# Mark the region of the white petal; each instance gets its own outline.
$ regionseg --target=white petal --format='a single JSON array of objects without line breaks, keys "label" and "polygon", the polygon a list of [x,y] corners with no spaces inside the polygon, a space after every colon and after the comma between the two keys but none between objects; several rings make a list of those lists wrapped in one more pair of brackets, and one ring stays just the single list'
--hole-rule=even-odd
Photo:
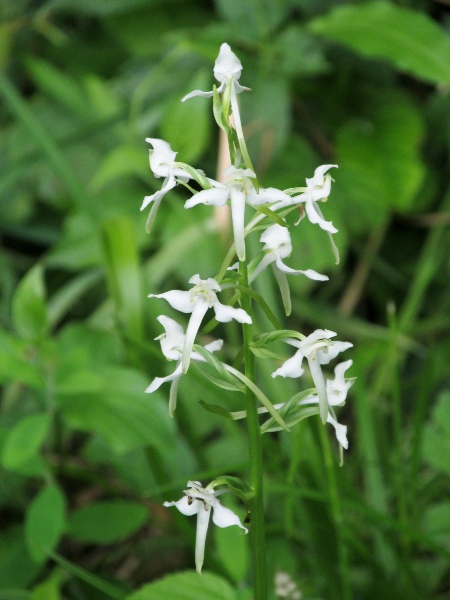
[{"label": "white petal", "polygon": [[332,222],[328,222],[323,219],[319,214],[316,209],[315,202],[311,200],[305,202],[305,207],[307,215],[311,223],[319,225],[322,229],[331,233],[337,233],[338,230],[333,226]]},{"label": "white petal", "polygon": [[266,267],[277,259],[277,254],[274,252],[268,252],[258,264],[248,277],[249,284],[251,284],[256,278]]},{"label": "white petal", "polygon": [[172,150],[169,143],[163,140],[154,138],[146,138],[146,142],[150,143],[153,147],[153,151],[150,151],[149,157],[150,163],[150,167],[156,177],[165,177],[169,175],[171,166],[175,159],[177,153]]},{"label": "white petal", "polygon": [[241,85],[238,81],[235,80],[233,86],[236,93],[237,94],[241,93],[244,91],[251,91],[251,88],[246,87]]},{"label": "white petal", "polygon": [[323,185],[325,173],[332,168],[338,168],[338,165],[330,164],[322,165],[316,168],[314,172],[314,176],[311,178],[306,180],[308,187],[314,187]]},{"label": "white petal", "polygon": [[284,264],[279,257],[276,262],[276,266],[282,271],[294,275],[304,275],[312,280],[325,281],[329,279],[328,276],[322,275],[311,269],[303,270],[295,270],[291,268]]},{"label": "white petal", "polygon": [[214,352],[219,351],[222,349],[223,345],[223,340],[219,339],[212,342],[206,345],[205,344],[205,349],[206,349],[210,352]]},{"label": "white petal", "polygon": [[295,378],[300,377],[304,373],[304,369],[302,368],[303,354],[299,349],[291,358],[284,362],[282,366],[273,373],[272,372],[272,377],[280,376],[284,377]]},{"label": "white petal", "polygon": [[199,204],[202,204],[214,206],[224,206],[227,202],[229,194],[225,188],[210,188],[212,189],[203,190],[197,193],[184,203],[185,208],[190,208]]},{"label": "white petal", "polygon": [[172,374],[162,378],[156,377],[148,387],[146,388],[145,393],[152,393],[158,389],[163,384],[170,381],[173,381],[180,378],[182,375],[181,362]]},{"label": "white petal", "polygon": [[311,374],[313,380],[318,394],[320,415],[323,423],[326,422],[329,411],[327,389],[325,381],[320,365],[319,361],[316,357],[312,358],[307,358]]},{"label": "white petal", "polygon": [[280,290],[285,311],[286,316],[290,315],[292,310],[292,306],[290,292],[289,283],[287,278],[284,272],[277,268],[276,265],[272,264],[272,269]]},{"label": "white petal", "polygon": [[240,308],[236,308],[222,304],[218,301],[214,303],[213,308],[215,312],[216,318],[219,322],[228,322],[234,319],[235,320],[241,323],[251,324],[252,322],[251,318],[246,311]]},{"label": "white petal", "polygon": [[245,217],[245,194],[242,188],[233,185],[230,191],[232,216],[233,230],[236,253],[240,261],[245,260],[245,237],[244,233]]},{"label": "white petal", "polygon": [[196,90],[189,93],[182,98],[181,102],[187,101],[186,100],[196,96],[204,97],[208,97],[208,98],[213,96],[213,91],[204,92],[200,90]]},{"label": "white petal", "polygon": [[353,344],[348,342],[332,342],[327,348],[321,349],[317,352],[318,357],[320,364],[328,364],[332,360],[340,353],[353,346]]},{"label": "white petal", "polygon": [[197,513],[199,509],[203,507],[203,504],[198,501],[194,499],[190,504],[187,496],[183,496],[179,501],[169,502],[164,502],[163,505],[167,507],[175,506],[183,515],[188,516],[192,516]]},{"label": "white petal", "polygon": [[153,297],[165,299],[174,309],[184,313],[191,313],[193,309],[193,303],[190,298],[190,293],[186,291],[174,290],[159,294],[152,294],[148,295],[149,299]]},{"label": "white petal", "polygon": [[291,197],[282,191],[275,188],[260,188],[258,192],[254,188],[250,190],[247,199],[248,203],[254,206],[270,203],[281,202],[291,202]]},{"label": "white petal", "polygon": [[145,197],[140,209],[141,211],[145,209],[151,202],[155,202],[160,201],[165,194],[176,186],[176,182],[174,177],[171,172],[166,178],[163,183],[161,190],[150,196]]},{"label": "white petal", "polygon": [[213,513],[213,523],[221,528],[225,528],[233,525],[237,525],[247,533],[248,533],[248,529],[243,526],[238,516],[232,511],[228,508],[222,505],[218,499],[214,504]]},{"label": "white petal", "polygon": [[211,510],[209,507],[198,501],[200,506],[199,507],[197,515],[196,541],[195,552],[195,559],[196,569],[198,573],[201,573],[202,566],[204,561],[205,544]]},{"label": "white petal", "polygon": [[329,413],[327,417],[327,422],[333,425],[336,433],[336,437],[339,443],[344,449],[348,449],[347,426],[339,424]]},{"label": "white petal", "polygon": [[185,336],[184,331],[182,326],[174,320],[164,315],[161,315],[156,318],[164,327],[166,333],[159,336],[162,351],[165,357],[170,360],[178,360],[180,357],[180,350],[183,346]]},{"label": "white petal", "polygon": [[[177,393],[180,380],[181,376],[176,379],[174,379],[170,387],[169,400],[169,415],[172,419],[176,409],[177,403]],[[181,361],[179,365],[180,370],[181,372]]]},{"label": "white petal", "polygon": [[242,71],[242,65],[239,59],[232,51],[230,47],[227,43],[223,43],[220,48],[219,54],[215,62],[214,69],[214,75],[217,80],[221,82],[225,79],[232,77],[236,80],[240,78]]},{"label": "white petal", "polygon": [[192,349],[198,331],[204,316],[209,307],[207,301],[201,297],[197,296],[193,303],[194,308],[192,312],[186,332],[182,355],[182,367],[183,373],[187,372],[189,366]]},{"label": "white petal", "polygon": [[[278,224],[274,224],[267,228],[262,234],[259,240],[264,244],[267,249],[277,250],[281,247],[289,248],[292,252],[292,247],[290,234],[288,228],[282,226]],[[289,254],[284,255],[288,256]]]}]

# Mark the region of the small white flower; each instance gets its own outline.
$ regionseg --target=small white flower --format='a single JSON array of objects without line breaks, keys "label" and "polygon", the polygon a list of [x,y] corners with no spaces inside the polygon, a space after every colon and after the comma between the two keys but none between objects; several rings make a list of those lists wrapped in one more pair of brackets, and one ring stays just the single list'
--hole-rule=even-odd
[{"label": "small white flower", "polygon": [[179,501],[173,502],[164,502],[164,506],[168,507],[175,506],[183,515],[190,516],[197,515],[197,523],[195,557],[196,569],[200,574],[204,560],[205,544],[211,511],[213,511],[213,523],[222,528],[237,525],[247,533],[248,529],[243,526],[238,516],[229,509],[223,506],[217,498],[224,491],[219,491],[215,492],[213,489],[203,488],[200,482],[196,481],[189,481],[187,485],[188,489],[184,491],[185,495]]},{"label": "small white flower", "polygon": [[245,214],[245,203],[256,206],[273,202],[284,202],[288,203],[292,200],[286,193],[274,188],[260,188],[256,191],[252,179],[257,177],[251,169],[243,169],[230,166],[224,172],[226,179],[225,184],[210,180],[213,188],[200,191],[190,198],[185,204],[185,208],[190,208],[199,204],[218,206],[224,206],[230,199],[234,237],[237,255],[240,261],[245,260],[245,242],[244,238]]},{"label": "small white flower", "polygon": [[162,140],[153,138],[146,138],[146,142],[150,143],[154,149],[149,151],[150,163],[150,167],[156,178],[165,177],[161,190],[150,196],[145,196],[140,211],[144,210],[150,203],[154,202],[148,218],[146,226],[147,232],[149,232],[162,199],[167,192],[174,188],[177,184],[176,178],[186,183],[191,177],[185,170],[174,165],[175,159],[177,153],[173,151],[168,143]]},{"label": "small white flower", "polygon": [[332,222],[326,222],[317,203],[319,201],[326,201],[330,193],[332,177],[327,171],[332,168],[338,168],[338,166],[329,164],[317,167],[312,178],[306,180],[306,188],[297,188],[302,194],[292,197],[291,204],[305,203],[305,207],[306,213],[311,223],[320,225],[318,226],[330,233],[337,233],[338,230],[333,226]]},{"label": "small white flower", "polygon": [[[172,319],[166,316],[162,315],[156,318],[164,326],[165,332],[156,338],[160,341],[162,351],[165,357],[170,361],[178,361],[175,369],[173,373],[165,377],[156,377],[144,392],[151,393],[157,390],[163,383],[171,381],[169,400],[169,415],[172,417],[176,408],[177,400],[177,391],[179,380],[183,374],[181,364],[182,352],[186,337],[182,326]],[[223,340],[216,340],[204,346],[210,352],[214,352],[220,350],[223,344]],[[205,362],[205,359],[196,352],[191,352],[191,359],[200,362]]]},{"label": "small white flower", "polygon": [[315,331],[303,340],[301,341],[289,338],[285,340],[288,344],[298,348],[297,352],[272,374],[272,377],[280,376],[294,378],[300,377],[304,371],[302,367],[303,358],[307,359],[312,377],[317,391],[321,419],[324,424],[327,420],[329,411],[329,402],[327,388],[320,365],[328,364],[332,360],[341,352],[353,346],[350,342],[344,342],[330,341],[330,338],[336,336],[335,332],[320,329]]},{"label": "small white flower", "polygon": [[234,319],[241,323],[252,323],[251,318],[244,309],[224,305],[218,301],[216,292],[220,292],[222,288],[215,279],[209,278],[203,281],[197,273],[188,281],[195,286],[189,291],[174,290],[159,294],[151,294],[147,297],[164,298],[174,309],[184,313],[192,313],[186,332],[182,352],[182,372],[186,373],[188,369],[192,352],[192,348],[198,331],[204,316],[209,308],[213,308],[216,319],[220,322],[228,322]]},{"label": "small white flower", "polygon": [[[215,62],[214,71],[215,78],[220,82],[220,87],[216,90],[220,93],[224,91],[227,84],[230,79],[232,80],[232,85],[236,93],[240,93],[243,91],[249,91],[249,88],[241,86],[238,82],[242,72],[242,65],[239,59],[232,51],[230,47],[227,43],[223,43],[220,48],[219,54]],[[200,90],[195,90],[182,98],[182,102],[194,96],[210,97],[213,95],[213,91],[204,92]]]},{"label": "small white flower", "polygon": [[[326,380],[326,386],[328,399],[328,403],[330,407],[343,405],[346,400],[348,390],[354,384],[354,378],[345,378],[345,372],[353,364],[351,359],[337,365],[334,370],[335,376],[333,380]],[[329,411],[327,417],[327,422],[331,424],[335,429],[336,437],[339,443],[344,449],[348,449],[347,427],[337,422],[333,414]],[[315,393],[303,399],[299,404],[302,405],[319,403],[319,398]]]}]

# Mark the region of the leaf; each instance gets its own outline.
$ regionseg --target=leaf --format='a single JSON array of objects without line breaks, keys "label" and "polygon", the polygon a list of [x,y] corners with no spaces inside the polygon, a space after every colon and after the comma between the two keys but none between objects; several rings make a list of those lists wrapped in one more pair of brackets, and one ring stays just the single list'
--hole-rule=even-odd
[{"label": "leaf", "polygon": [[142,147],[121,145],[111,151],[103,160],[95,174],[90,184],[92,189],[96,191],[109,184],[117,178],[130,175],[135,175],[141,177],[147,176],[149,172],[148,155]]},{"label": "leaf", "polygon": [[45,439],[50,425],[50,421],[48,415],[43,413],[29,415],[23,418],[11,429],[5,441],[2,456],[2,462],[5,468],[12,470],[18,470],[36,455]]},{"label": "leaf", "polygon": [[[161,123],[161,137],[170,143],[173,150],[179,154],[179,159],[187,163],[195,162],[205,151],[209,143],[211,134],[210,100],[196,96],[183,103],[178,95],[167,105]],[[211,78],[209,72],[201,70],[191,80],[185,91],[189,92],[197,89],[206,90],[211,89]]]},{"label": "leaf", "polygon": [[143,505],[137,502],[124,500],[111,500],[96,503],[76,510],[70,515],[67,525],[67,534],[75,539],[90,543],[107,544],[123,540],[135,533],[144,525],[148,518],[147,510]]},{"label": "leaf", "polygon": [[153,583],[145,585],[144,587],[128,596],[125,600],[236,600],[236,593],[224,579],[216,575],[207,572],[200,575],[193,571],[186,571],[172,575],[169,575]]},{"label": "leaf", "polygon": [[199,402],[202,407],[207,411],[214,414],[217,414],[224,417],[228,419],[232,419],[230,412],[226,410],[226,409],[219,405],[208,403],[200,399]]},{"label": "leaf", "polygon": [[425,427],[423,438],[423,457],[425,461],[433,467],[445,473],[450,474],[450,463],[448,459],[450,455],[450,391],[445,391],[439,397],[434,409],[430,420]]},{"label": "leaf", "polygon": [[62,600],[61,591],[62,583],[62,571],[56,568],[47,579],[34,587],[30,600]]},{"label": "leaf", "polygon": [[416,10],[400,7],[384,0],[360,5],[348,5],[336,8],[323,17],[313,20],[309,25],[311,31],[347,45],[364,56],[387,59],[399,69],[430,82],[450,84],[450,37],[428,16]]},{"label": "leaf", "polygon": [[65,499],[63,494],[57,485],[50,485],[42,490],[29,506],[26,516],[25,523],[25,531],[26,541],[31,555],[35,562],[39,563],[44,562],[48,556],[48,552],[55,549],[64,530],[65,518]]},{"label": "leaf", "polygon": [[38,264],[31,269],[23,278],[20,282],[13,297],[12,314],[14,324],[18,332],[22,337],[33,339],[40,338],[46,333],[48,320],[45,299],[45,291],[42,265]]},{"label": "leaf", "polygon": [[214,479],[215,485],[225,485],[243,500],[247,501],[254,497],[255,493],[253,489],[245,482],[239,478],[234,476],[227,476],[223,475],[225,476],[220,476]]}]

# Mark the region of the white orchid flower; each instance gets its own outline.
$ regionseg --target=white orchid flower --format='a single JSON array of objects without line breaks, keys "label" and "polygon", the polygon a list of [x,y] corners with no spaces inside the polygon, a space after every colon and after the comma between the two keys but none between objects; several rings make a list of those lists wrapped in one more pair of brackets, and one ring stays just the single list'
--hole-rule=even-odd
[{"label": "white orchid flower", "polygon": [[[232,51],[230,47],[227,43],[223,43],[220,48],[219,54],[215,62],[214,71],[214,77],[220,82],[220,86],[216,89],[219,93],[223,92],[229,80],[231,79],[231,84],[236,94],[245,91],[250,91],[250,89],[240,85],[238,81],[240,78],[242,71],[242,65],[240,60]],[[213,91],[204,92],[200,90],[195,90],[182,98],[182,102],[188,99],[196,96],[207,97],[213,97]]]},{"label": "white orchid flower", "polygon": [[[169,414],[172,418],[176,408],[177,402],[177,393],[179,381],[183,374],[181,364],[182,352],[186,337],[182,326],[174,320],[161,314],[157,319],[164,326],[165,332],[156,338],[160,342],[162,351],[165,357],[170,361],[177,361],[176,367],[172,374],[165,377],[156,377],[144,392],[151,393],[157,390],[163,384],[167,382],[171,382],[169,398]],[[216,340],[204,346],[210,352],[214,352],[220,350],[223,344],[223,340]],[[200,362],[206,362],[203,357],[195,351],[191,353],[191,359]]]},{"label": "white orchid flower", "polygon": [[225,491],[214,491],[213,489],[203,488],[200,482],[196,481],[189,481],[187,485],[188,489],[184,491],[185,495],[179,501],[169,502],[164,502],[164,506],[168,507],[175,506],[183,515],[190,516],[197,515],[197,522],[195,556],[196,570],[200,574],[204,560],[205,544],[211,512],[213,512],[213,523],[222,528],[237,525],[248,534],[248,529],[243,526],[238,516],[229,509],[223,506],[216,497]]},{"label": "white orchid flower", "polygon": [[[328,400],[329,407],[341,406],[345,403],[348,391],[354,382],[355,378],[345,378],[345,372],[353,363],[352,359],[337,365],[334,370],[335,376],[333,380],[327,379],[326,385]],[[327,422],[331,424],[335,429],[336,437],[339,443],[344,449],[348,449],[347,426],[338,423],[333,413],[329,411],[327,417]],[[302,400],[298,405],[314,404],[319,403],[318,395],[312,394]]]},{"label": "white orchid flower", "polygon": [[284,362],[282,366],[273,373],[272,377],[280,376],[294,378],[300,377],[304,372],[302,366],[303,358],[307,359],[310,370],[317,392],[321,419],[324,424],[327,420],[329,411],[329,402],[327,388],[321,368],[321,365],[327,364],[332,360],[341,352],[353,346],[350,342],[344,342],[330,341],[330,338],[334,337],[337,333],[327,330],[320,329],[315,331],[303,340],[301,341],[289,338],[284,341],[298,349],[294,356]]},{"label": "white orchid flower", "polygon": [[287,279],[286,274],[297,275],[304,275],[312,280],[325,281],[329,279],[326,275],[322,275],[311,269],[303,270],[296,270],[291,268],[284,263],[282,259],[289,257],[292,252],[292,246],[289,229],[278,224],[274,224],[266,229],[261,235],[260,241],[265,244],[263,248],[267,253],[249,276],[249,283],[252,283],[259,274],[270,264],[279,285],[285,309],[287,316],[291,311],[291,304],[289,286]]},{"label": "white orchid flower", "polygon": [[156,214],[162,199],[167,193],[177,185],[176,177],[177,179],[186,183],[191,177],[184,169],[175,165],[176,152],[172,151],[170,144],[162,140],[154,138],[146,138],[145,141],[151,144],[153,149],[149,151],[149,155],[150,167],[156,178],[165,177],[161,190],[150,196],[145,197],[141,206],[141,211],[145,209],[150,203],[154,203],[151,209],[146,225],[147,232],[149,232],[156,216]]},{"label": "white orchid flower", "polygon": [[332,234],[337,233],[338,230],[333,226],[332,222],[325,221],[322,213],[317,203],[319,201],[326,201],[331,191],[331,176],[327,171],[332,168],[338,168],[338,165],[327,164],[317,167],[312,178],[306,179],[306,187],[293,188],[286,192],[295,192],[299,191],[304,192],[299,195],[291,198],[290,204],[294,204],[305,203],[305,207],[306,213],[311,223],[318,225],[324,230]]},{"label": "white orchid flower", "polygon": [[199,192],[190,198],[185,204],[185,208],[190,208],[199,204],[218,206],[224,206],[230,199],[234,238],[237,255],[240,261],[245,260],[245,235],[244,231],[245,221],[245,203],[256,206],[273,202],[288,202],[292,199],[283,192],[274,188],[260,188],[256,191],[252,179],[257,177],[251,169],[243,169],[230,166],[224,172],[226,179],[225,184],[209,180],[213,187]]},{"label": "white orchid flower", "polygon": [[182,312],[192,314],[187,328],[183,346],[181,362],[182,366],[182,372],[186,373],[188,369],[191,357],[194,341],[204,316],[209,308],[213,308],[218,322],[228,322],[234,319],[241,323],[246,323],[250,324],[252,320],[245,310],[225,305],[219,302],[216,292],[220,292],[222,289],[215,279],[209,278],[203,281],[197,273],[188,281],[195,286],[189,291],[174,290],[159,294],[150,294],[148,297],[162,298],[168,301],[173,308]]}]

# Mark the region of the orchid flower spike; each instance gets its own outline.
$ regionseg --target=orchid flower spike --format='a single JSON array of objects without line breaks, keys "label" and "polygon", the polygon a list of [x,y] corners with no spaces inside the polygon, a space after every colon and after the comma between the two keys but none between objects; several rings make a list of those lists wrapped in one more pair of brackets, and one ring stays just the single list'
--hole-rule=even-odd
[{"label": "orchid flower spike", "polygon": [[245,310],[225,305],[219,302],[216,292],[220,292],[222,289],[215,279],[209,278],[203,281],[197,273],[188,281],[195,286],[189,291],[172,290],[161,294],[150,294],[148,297],[162,298],[168,301],[171,306],[176,310],[186,313],[191,313],[191,317],[186,332],[182,349],[182,372],[186,373],[188,369],[192,353],[192,348],[198,331],[204,316],[209,308],[214,309],[216,319],[220,322],[228,322],[234,319],[241,323],[252,323],[251,318]]},{"label": "orchid flower spike", "polygon": [[312,280],[325,281],[329,279],[326,275],[322,275],[311,269],[303,270],[296,270],[289,267],[281,260],[288,257],[292,254],[292,246],[289,229],[278,224],[274,224],[266,229],[261,235],[260,240],[264,245],[265,255],[261,261],[256,267],[249,277],[249,283],[252,283],[259,274],[270,264],[279,285],[286,314],[289,315],[291,311],[291,304],[289,286],[287,279],[286,274],[297,275],[304,275]]},{"label": "orchid flower spike", "polygon": [[273,202],[290,202],[291,198],[283,192],[274,188],[260,188],[256,191],[252,179],[257,177],[251,169],[243,169],[229,166],[225,171],[226,180],[224,184],[209,179],[213,187],[194,194],[185,204],[185,208],[190,208],[199,204],[218,206],[224,206],[229,200],[231,207],[234,239],[237,255],[240,261],[245,260],[245,207],[246,203],[256,206]]},{"label": "orchid flower spike", "polygon": [[149,233],[162,199],[167,192],[174,188],[177,184],[176,177],[180,181],[186,183],[191,177],[184,169],[175,165],[176,152],[172,151],[170,144],[162,140],[153,138],[146,138],[146,141],[152,145],[153,149],[149,151],[150,161],[150,167],[156,178],[165,177],[161,190],[150,196],[145,196],[140,211],[144,210],[150,203],[154,203],[151,209],[146,225],[147,234]]},{"label": "orchid flower spike", "polygon": [[297,352],[272,374],[272,377],[280,376],[294,378],[300,377],[304,371],[302,367],[303,358],[307,359],[311,374],[317,391],[320,414],[323,424],[327,421],[329,410],[329,402],[327,388],[321,368],[321,365],[327,364],[332,360],[341,352],[353,346],[353,344],[346,342],[330,341],[330,338],[334,337],[337,333],[327,330],[320,329],[315,331],[303,340],[301,341],[289,338],[284,340],[291,345],[298,348]]},{"label": "orchid flower spike", "polygon": [[[220,48],[219,54],[215,62],[214,71],[215,78],[221,83],[217,90],[220,94],[224,91],[229,79],[236,93],[240,93],[244,91],[249,91],[251,89],[240,85],[238,81],[242,72],[242,65],[240,60],[232,51],[230,47],[227,43],[223,43]],[[195,96],[208,97],[213,96],[213,91],[204,92],[200,90],[195,90],[182,98],[182,102]]]},{"label": "orchid flower spike", "polygon": [[179,501],[169,502],[164,502],[164,506],[168,507],[175,506],[183,515],[190,516],[197,515],[197,522],[195,556],[196,570],[200,574],[204,562],[205,544],[211,511],[213,512],[213,523],[222,528],[236,525],[248,533],[248,529],[243,526],[238,516],[229,509],[223,506],[217,498],[223,491],[214,491],[213,489],[203,488],[200,482],[196,481],[189,481],[183,497]]},{"label": "orchid flower spike", "polygon": [[[177,361],[176,367],[172,374],[165,377],[156,377],[144,392],[151,393],[157,390],[163,383],[171,381],[169,400],[169,414],[172,418],[176,408],[177,402],[177,393],[179,381],[183,374],[181,364],[182,352],[186,337],[182,326],[174,320],[161,314],[157,319],[166,331],[155,339],[160,340],[161,348],[164,355],[169,361]],[[216,340],[204,346],[210,352],[218,351],[222,348],[223,340]],[[206,362],[203,357],[195,351],[191,353],[191,359],[200,362]]]}]

